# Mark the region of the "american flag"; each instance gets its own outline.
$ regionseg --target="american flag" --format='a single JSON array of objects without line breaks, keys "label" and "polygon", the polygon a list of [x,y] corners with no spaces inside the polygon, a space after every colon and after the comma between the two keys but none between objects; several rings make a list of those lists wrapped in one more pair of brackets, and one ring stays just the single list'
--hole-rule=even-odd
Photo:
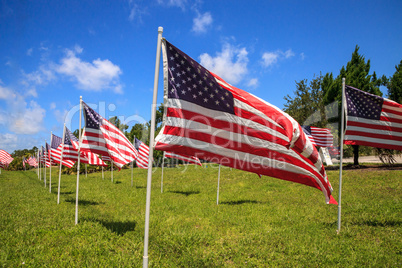
[{"label": "american flag", "polygon": [[345,90],[346,106],[347,112],[346,129],[344,143],[350,145],[361,145],[389,149],[402,150],[402,105],[391,100],[374,95],[346,85]]},{"label": "american flag", "polygon": [[149,160],[149,148],[147,145],[136,138],[134,138],[134,144],[135,148],[138,152],[138,157],[136,158],[136,162],[137,166],[141,168],[146,169],[148,168]]},{"label": "american flag", "polygon": [[24,168],[25,168],[25,164],[27,160],[26,159],[25,157],[22,157],[22,163]]},{"label": "american flag", "polygon": [[[60,164],[62,152],[62,138],[52,134],[51,145],[51,149],[50,156],[56,163]],[[63,158],[62,164],[70,168],[74,167],[75,161],[69,160],[67,160]]]},{"label": "american flag", "polygon": [[85,120],[85,129],[82,138],[81,151],[95,153],[104,156],[110,156],[114,164],[120,168],[124,165],[131,162],[137,158],[138,153],[134,147],[120,130],[89,107],[86,103],[82,102]]},{"label": "american flag", "polygon": [[[65,127],[64,147],[63,150],[63,160],[65,159],[67,160],[78,161],[78,146],[79,141],[67,127]],[[87,164],[102,166],[107,166],[107,164],[102,161],[95,153],[89,152],[80,152],[80,163]]]},{"label": "american flag", "polygon": [[202,166],[201,162],[200,162],[199,158],[192,156],[190,156],[182,154],[178,154],[171,152],[165,151],[164,153],[164,157],[171,158],[173,158],[181,160],[185,162],[186,162],[194,164],[201,166]]},{"label": "american flag", "polygon": [[45,154],[46,167],[50,167],[51,165],[55,165],[55,162],[51,159],[50,154],[51,149],[50,145],[46,142],[45,148],[46,147],[45,153],[44,156]]},{"label": "american flag", "polygon": [[0,163],[1,167],[3,167],[7,166],[12,162],[14,158],[12,158],[10,154],[9,154],[5,151],[4,150],[0,150]]},{"label": "american flag", "polygon": [[35,157],[31,156],[28,160],[28,163],[30,166],[37,167],[37,161]]},{"label": "american flag", "polygon": [[321,128],[310,126],[301,126],[304,132],[310,140],[313,145],[315,146],[322,147],[329,147],[333,145],[333,136],[328,128]]},{"label": "american flag", "polygon": [[332,189],[317,150],[305,135],[300,126],[295,120],[278,108],[251,94],[230,85],[216,75],[206,69],[164,39],[163,46],[165,93],[165,110],[163,127],[156,139],[156,145],[155,149],[194,156],[227,166],[298,183],[317,188],[323,192],[327,203],[337,203],[331,196]]}]

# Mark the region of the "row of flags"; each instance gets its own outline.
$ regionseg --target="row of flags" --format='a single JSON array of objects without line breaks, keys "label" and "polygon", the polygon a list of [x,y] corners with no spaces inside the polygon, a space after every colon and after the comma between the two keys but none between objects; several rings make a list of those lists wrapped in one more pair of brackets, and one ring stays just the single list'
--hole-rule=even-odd
[{"label": "row of flags", "polygon": [[[200,159],[243,170],[280,179],[294,182],[316,188],[322,192],[327,203],[337,204],[331,194],[333,190],[316,147],[330,147],[333,143],[333,137],[329,129],[306,126],[301,126],[291,117],[276,107],[252,94],[231,85],[215,74],[206,69],[161,36],[161,29],[157,46],[162,42],[164,83],[164,116],[161,130],[156,138],[153,146],[154,136],[150,137],[151,148],[136,138],[131,143],[120,130],[80,100],[80,106],[83,111],[85,124],[83,132],[78,139],[64,126],[63,137],[52,136],[51,146],[46,143],[39,156],[39,161],[51,166],[52,161],[71,167],[75,161],[96,165],[105,165],[104,161],[111,161],[119,168],[133,161],[141,168],[151,168],[152,162],[151,154],[154,149],[164,151],[164,157],[174,158],[200,165]],[[345,93],[346,127],[344,139],[345,144],[362,145],[402,150],[402,105],[346,85]],[[152,173],[148,172],[147,200],[144,251],[144,267],[148,260],[148,243],[150,184]],[[6,163],[0,151],[0,165]],[[77,179],[77,203],[78,201],[78,177]]]}]

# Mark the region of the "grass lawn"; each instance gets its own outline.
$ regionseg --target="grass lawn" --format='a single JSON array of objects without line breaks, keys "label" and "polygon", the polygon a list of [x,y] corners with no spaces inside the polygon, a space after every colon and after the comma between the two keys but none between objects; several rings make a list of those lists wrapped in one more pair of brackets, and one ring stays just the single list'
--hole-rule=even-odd
[{"label": "grass lawn", "polygon": [[[155,169],[152,185],[149,254],[149,266],[154,267],[393,267],[402,267],[402,240],[401,236],[402,206],[401,170],[344,170],[342,200],[342,232],[337,235],[337,206],[325,204],[324,195],[316,189],[302,185],[267,177],[260,178],[254,174],[227,168],[221,170],[219,205],[216,204],[218,167],[209,165],[205,168],[193,166],[164,169],[164,193],[161,193],[161,168]],[[79,224],[74,225],[76,185],[76,175],[61,175],[61,203],[57,205],[57,168],[52,169],[52,193],[38,178],[34,171],[9,172],[2,170],[0,176],[0,267],[36,266],[63,267],[79,266],[110,267],[142,267],[146,187],[146,170],[134,169],[134,184],[131,188],[131,170],[114,171],[114,184],[110,178],[110,172],[105,172],[105,180],[99,172],[81,176],[79,194]],[[328,171],[329,178],[334,188],[333,196],[338,199],[339,171]]]}]

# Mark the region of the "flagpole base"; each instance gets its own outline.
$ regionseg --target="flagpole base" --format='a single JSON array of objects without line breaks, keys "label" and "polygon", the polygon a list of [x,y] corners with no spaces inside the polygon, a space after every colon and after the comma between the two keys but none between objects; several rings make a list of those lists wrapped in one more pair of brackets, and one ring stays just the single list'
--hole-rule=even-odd
[{"label": "flagpole base", "polygon": [[148,266],[148,258],[149,260],[148,256],[143,256],[143,268],[147,268]]}]

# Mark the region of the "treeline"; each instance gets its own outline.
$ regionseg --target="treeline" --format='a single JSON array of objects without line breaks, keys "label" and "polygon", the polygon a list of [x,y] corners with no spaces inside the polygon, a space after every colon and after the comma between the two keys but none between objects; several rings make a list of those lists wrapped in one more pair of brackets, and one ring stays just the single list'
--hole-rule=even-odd
[{"label": "treeline", "polygon": [[[395,67],[395,73],[390,77],[383,76],[378,76],[375,71],[370,72],[370,59],[366,60],[364,56],[359,53],[359,46],[356,46],[350,61],[340,69],[339,74],[335,77],[333,73],[321,74],[313,77],[310,82],[306,79],[296,81],[296,89],[293,96],[288,95],[284,97],[285,101],[284,110],[302,125],[307,125],[319,127],[326,127],[331,129],[336,145],[339,145],[340,129],[340,121],[342,94],[342,78],[346,78],[346,84],[359,89],[379,96],[383,95],[379,87],[384,85],[387,89],[387,96],[383,96],[399,103],[402,103],[402,60]],[[354,146],[345,146],[345,156],[350,156],[354,155],[354,164],[359,165],[358,160],[359,154],[372,154],[374,152],[378,154],[388,153],[389,155],[400,153],[400,151],[395,151],[362,146],[352,145]]]}]

